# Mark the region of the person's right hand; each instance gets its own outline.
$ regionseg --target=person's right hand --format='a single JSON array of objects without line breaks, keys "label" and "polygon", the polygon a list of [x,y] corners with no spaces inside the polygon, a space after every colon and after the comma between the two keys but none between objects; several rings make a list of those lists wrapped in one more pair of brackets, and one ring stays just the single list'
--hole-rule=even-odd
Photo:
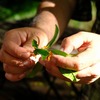
[{"label": "person's right hand", "polygon": [[33,63],[35,62],[29,59],[29,58],[31,55],[34,49],[32,46],[32,40],[34,39],[38,42],[40,47],[42,47],[46,45],[48,41],[48,39],[46,35],[42,30],[32,27],[23,27],[25,28],[20,28],[9,30],[11,31],[6,32],[2,46],[1,50],[0,51],[0,61],[3,62],[3,67],[5,72],[5,76],[8,80],[13,81],[17,81],[22,79],[23,78],[24,78],[28,71],[29,71],[33,68],[35,63]]}]

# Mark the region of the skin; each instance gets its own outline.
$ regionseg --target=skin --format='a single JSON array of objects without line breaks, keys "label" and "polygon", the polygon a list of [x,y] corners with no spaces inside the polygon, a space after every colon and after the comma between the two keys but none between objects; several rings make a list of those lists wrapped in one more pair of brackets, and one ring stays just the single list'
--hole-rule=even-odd
[{"label": "skin", "polygon": [[[2,47],[0,51],[0,59],[4,64],[3,68],[4,68],[6,78],[11,81],[18,81],[22,79],[26,76],[26,74],[30,72],[30,70],[34,67],[35,63],[29,59],[34,49],[31,44],[32,44],[32,40],[35,39],[38,43],[40,47],[42,47],[46,45],[52,38],[54,34],[55,28],[55,24],[57,24],[59,28],[61,36],[66,27],[70,19],[75,6],[76,0],[60,0],[60,3],[59,0],[43,0],[43,1],[40,5],[39,10],[35,19],[32,24],[32,27],[27,27],[15,29],[11,30],[7,32],[6,33]],[[50,61],[40,61],[45,67],[47,71],[51,74],[64,80],[70,81],[70,80],[62,76],[57,67],[61,67],[71,69],[78,71],[78,73],[76,77],[80,79],[81,80],[77,83],[87,84],[91,83],[98,79],[100,75],[99,72],[100,72],[99,63],[100,58],[99,54],[100,48],[98,44],[100,40],[100,36],[94,33],[84,32],[80,32],[68,37],[66,37],[62,42],[61,46],[61,50],[66,51],[64,52],[70,53],[75,49],[77,49],[79,53],[76,56],[72,57],[65,57],[54,55],[52,56]]]},{"label": "skin", "polygon": [[[26,76],[27,72],[31,70],[32,67],[33,69],[34,63],[34,62],[29,60],[29,56],[30,58],[32,51],[35,49],[31,46],[32,44],[32,40],[35,39],[36,39],[39,44],[40,47],[42,47],[49,42],[52,38],[54,34],[55,28],[55,24],[58,25],[59,28],[61,32],[60,33],[62,34],[70,18],[70,17],[75,5],[75,1],[71,0],[64,0],[59,2],[59,0],[43,0],[41,4],[40,5],[39,10],[36,17],[32,23],[32,27],[19,28],[17,29],[9,30],[9,31],[5,33],[4,41],[0,52],[0,62],[1,60],[4,64],[5,77],[9,80],[12,81],[16,81],[20,80]],[[66,24],[65,22],[66,19]]]},{"label": "skin", "polygon": [[[99,78],[100,76],[100,54],[99,56],[100,48],[98,45],[98,44],[100,41],[100,35],[94,33],[86,32],[81,32],[77,33],[71,36],[65,38],[62,42],[61,46],[61,50],[65,51],[63,52],[71,53],[72,51],[77,49],[78,51],[77,55],[72,57],[64,57],[57,55],[52,56],[51,60],[50,62],[46,61],[45,60],[45,64],[43,61],[40,62],[46,66],[46,70],[51,74],[55,76],[68,81],[68,79],[65,79],[61,74],[58,69],[58,67],[61,67],[65,69],[71,69],[76,71],[79,73],[76,76],[76,77],[81,80],[77,83],[85,84],[89,84],[93,82]],[[53,67],[52,67],[48,65],[53,65]]]},{"label": "skin", "polygon": [[2,47],[0,53],[0,60],[5,64],[3,64],[4,66],[3,67],[5,72],[5,76],[8,80],[15,81],[22,80],[20,79],[24,78],[27,73],[34,67],[35,64],[36,63],[29,59],[29,58],[31,55],[34,49],[32,46],[32,40],[35,39],[38,43],[38,39],[40,43],[39,44],[40,47],[44,46],[47,42],[48,44],[48,39],[44,32],[41,30],[36,28],[32,28],[26,27],[24,28],[20,28],[11,30],[6,33]]}]

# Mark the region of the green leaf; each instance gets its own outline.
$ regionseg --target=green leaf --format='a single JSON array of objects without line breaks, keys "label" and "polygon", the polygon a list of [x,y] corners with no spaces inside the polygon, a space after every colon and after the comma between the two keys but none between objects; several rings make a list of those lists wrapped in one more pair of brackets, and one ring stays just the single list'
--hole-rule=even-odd
[{"label": "green leaf", "polygon": [[74,54],[67,54],[67,53],[60,50],[54,49],[49,50],[54,54],[59,55],[66,57],[67,56],[72,57],[76,55]]},{"label": "green leaf", "polygon": [[35,55],[40,54],[43,56],[48,56],[49,55],[49,51],[45,49],[35,49],[34,52]]},{"label": "green leaf", "polygon": [[[32,46],[36,49],[32,52],[36,55],[39,54],[41,54],[42,59],[45,60],[49,55],[49,50],[48,49],[55,43],[57,39],[59,34],[59,30],[57,25],[55,25],[55,31],[54,35],[52,39],[47,45],[47,49],[39,49],[38,46],[37,41],[35,40],[32,41]],[[33,69],[31,73],[29,73],[28,77],[32,77],[37,73],[40,68],[41,70],[41,64],[38,62]]]},{"label": "green leaf", "polygon": [[44,60],[49,56],[47,55],[48,56],[41,55],[42,60]]},{"label": "green leaf", "polygon": [[56,49],[52,49],[51,51],[53,54],[60,55],[66,57],[68,54],[62,51]]},{"label": "green leaf", "polygon": [[39,63],[36,63],[36,64],[30,73],[27,74],[26,78],[33,78],[38,72],[42,70],[43,67],[44,66]]},{"label": "green leaf", "polygon": [[32,45],[34,48],[38,48],[38,45],[36,40],[33,40],[32,43]]},{"label": "green leaf", "polygon": [[50,48],[56,41],[58,37],[59,33],[59,29],[57,25],[55,25],[55,32],[53,37],[51,41],[47,44],[47,48]]},{"label": "green leaf", "polygon": [[66,69],[64,69],[60,67],[59,70],[62,74],[63,76],[69,79],[74,82],[76,82],[80,80],[76,78],[76,76],[77,72],[72,70]]}]

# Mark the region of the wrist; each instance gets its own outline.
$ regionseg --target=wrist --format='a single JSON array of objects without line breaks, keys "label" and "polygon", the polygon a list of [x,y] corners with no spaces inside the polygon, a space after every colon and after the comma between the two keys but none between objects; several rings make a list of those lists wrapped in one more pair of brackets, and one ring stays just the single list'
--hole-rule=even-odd
[{"label": "wrist", "polygon": [[37,28],[41,30],[47,35],[48,39],[49,42],[52,38],[53,38],[55,30],[55,25],[58,25],[57,21],[54,15],[51,13],[47,11],[44,11],[42,12],[34,18],[32,23],[31,26]]}]

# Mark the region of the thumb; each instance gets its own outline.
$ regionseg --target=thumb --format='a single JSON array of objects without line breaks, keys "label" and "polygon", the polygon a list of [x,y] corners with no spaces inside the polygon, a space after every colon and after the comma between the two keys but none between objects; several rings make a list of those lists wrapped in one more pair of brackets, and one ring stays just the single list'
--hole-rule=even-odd
[{"label": "thumb", "polygon": [[91,42],[92,38],[90,34],[87,34],[90,32],[80,32],[78,33],[77,33],[73,35],[66,38],[64,38],[63,42],[62,40],[61,48],[62,50],[68,53],[71,53],[75,50],[79,50],[81,47],[84,51],[84,47],[85,49],[89,44]]},{"label": "thumb", "polygon": [[28,51],[33,52],[34,48],[32,45],[32,41],[35,40],[36,40],[39,47],[40,48],[41,48],[47,45],[48,41],[48,40],[47,36],[43,34],[38,36],[35,36],[35,33],[34,36],[29,39],[24,43],[23,47],[27,49]]},{"label": "thumb", "polygon": [[33,39],[30,39],[26,42],[25,42],[23,46],[27,51],[32,52],[33,52],[34,48],[32,45],[32,43]]}]

